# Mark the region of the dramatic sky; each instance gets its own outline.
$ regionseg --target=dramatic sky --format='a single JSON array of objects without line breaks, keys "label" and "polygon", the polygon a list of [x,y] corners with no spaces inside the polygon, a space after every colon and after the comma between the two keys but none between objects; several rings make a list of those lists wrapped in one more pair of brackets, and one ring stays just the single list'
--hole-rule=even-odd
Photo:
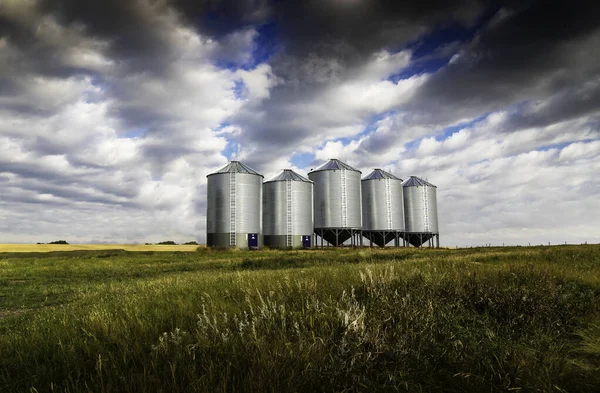
[{"label": "dramatic sky", "polygon": [[0,243],[64,240],[71,242],[140,242],[205,240],[206,175],[236,158],[269,177],[286,167],[304,174],[329,158],[339,158],[366,173],[379,166],[403,178],[415,174],[437,185],[442,245],[520,244],[600,242],[600,7],[589,1],[560,1],[324,0],[287,1],[247,0],[0,0]]}]

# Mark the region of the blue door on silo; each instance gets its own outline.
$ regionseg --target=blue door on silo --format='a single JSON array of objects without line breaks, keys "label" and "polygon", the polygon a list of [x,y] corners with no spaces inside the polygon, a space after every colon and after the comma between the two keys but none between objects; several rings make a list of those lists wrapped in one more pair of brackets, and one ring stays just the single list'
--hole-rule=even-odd
[{"label": "blue door on silo", "polygon": [[252,233],[253,234],[248,234],[248,248],[258,248],[258,234]]},{"label": "blue door on silo", "polygon": [[309,235],[303,235],[302,238],[302,243],[304,248],[310,248],[311,246],[311,236]]}]

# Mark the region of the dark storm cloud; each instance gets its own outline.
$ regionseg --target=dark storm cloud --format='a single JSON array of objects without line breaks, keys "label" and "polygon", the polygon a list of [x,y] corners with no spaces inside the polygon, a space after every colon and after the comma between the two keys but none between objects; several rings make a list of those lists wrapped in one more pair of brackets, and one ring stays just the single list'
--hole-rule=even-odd
[{"label": "dark storm cloud", "polygon": [[[172,26],[168,26],[167,19],[175,20],[193,28],[205,36],[220,39],[224,36],[242,28],[264,22],[269,15],[269,8],[265,1],[245,0],[203,0],[127,1],[117,0],[95,1],[67,0],[42,0],[37,10],[40,15],[53,16],[61,26],[82,26],[87,36],[107,41],[109,44],[108,55],[122,67],[125,72],[151,72],[162,73],[166,71],[176,55],[172,33]],[[39,46],[33,31],[11,21],[3,19],[0,14],[0,22],[4,22],[4,28],[0,29],[0,36],[8,36],[23,50],[27,49],[35,54],[54,73],[69,72],[59,66],[60,62],[53,58],[56,48],[44,48]],[[90,70],[79,70],[86,73]]]},{"label": "dark storm cloud", "polygon": [[186,19],[189,24],[197,27],[201,33],[218,38],[222,37],[236,30],[246,27],[267,22],[272,15],[273,10],[272,5],[273,1],[265,0],[201,0],[197,1],[189,0],[173,0],[169,3]]},{"label": "dark storm cloud", "polygon": [[[520,8],[502,10],[491,24],[479,34],[473,42],[462,50],[457,60],[435,75],[420,89],[411,109],[417,109],[424,106],[425,110],[437,112],[441,116],[472,116],[482,112],[490,111],[525,100],[549,96],[566,89],[579,89],[583,83],[600,76],[600,64],[597,60],[597,48],[600,43],[600,9],[593,2],[539,1]],[[593,103],[586,99],[586,106],[598,106],[597,91]],[[576,108],[564,101],[566,112],[571,112]],[[562,116],[560,110],[554,116]]]},{"label": "dark storm cloud", "polygon": [[110,43],[109,53],[111,58],[121,63],[129,65],[132,69],[157,71],[167,66],[172,56],[172,43],[169,36],[169,31],[165,29],[160,17],[168,14],[169,8],[165,3],[156,1],[143,2],[114,0],[96,1],[61,0],[49,0],[42,3],[42,12],[52,15],[58,20],[61,25],[67,26],[79,24],[84,26],[86,33],[90,36],[106,40]]},{"label": "dark storm cloud", "polygon": [[53,16],[61,26],[81,26],[88,36],[108,41],[110,45],[109,52],[111,58],[138,70],[160,71],[167,67],[171,59],[173,42],[163,23],[166,16],[173,15],[202,34],[219,39],[232,32],[250,26],[260,26],[265,23],[275,23],[275,28],[268,34],[275,34],[277,39],[286,49],[286,54],[301,57],[309,53],[316,53],[321,56],[335,56],[346,61],[354,60],[383,47],[401,48],[405,43],[439,23],[473,23],[483,9],[482,2],[474,0],[455,2],[436,0],[406,2],[386,0],[372,1],[319,0],[303,1],[223,0],[120,1],[43,0],[35,10],[37,16],[24,25],[0,14],[0,37],[6,37],[29,56],[34,55],[38,62],[30,65],[58,75],[76,71],[85,72],[90,70],[75,70],[62,67],[58,48],[40,45],[35,26],[43,16]]},{"label": "dark storm cloud", "polygon": [[451,26],[471,27],[489,6],[490,2],[485,0],[453,1],[441,1],[435,0],[411,1],[377,0],[373,1],[355,0],[309,0],[276,2],[273,8],[274,31],[277,36],[279,44],[271,61],[275,74],[292,84],[314,88],[320,84],[335,79],[339,70],[329,67],[333,63],[344,69],[359,66],[374,53],[383,50],[395,52],[404,48],[410,43],[419,48],[418,38],[422,35],[440,28]]},{"label": "dark storm cloud", "polygon": [[558,94],[543,101],[535,101],[529,102],[521,107],[517,112],[512,115],[506,127],[507,130],[520,129],[531,127],[544,127],[553,124],[600,113],[600,80],[585,83],[583,88],[577,89],[576,88],[568,89],[563,94]]},{"label": "dark storm cloud", "polygon": [[28,14],[26,18],[12,18],[0,8],[0,38],[5,37],[20,53],[21,70],[29,70],[44,75],[66,77],[76,74],[90,74],[98,78],[102,75],[85,68],[78,69],[64,62],[65,51],[76,42],[70,41],[64,37],[58,42],[45,42],[39,35],[39,27],[48,16],[54,19],[60,26],[82,32],[89,38],[102,40],[109,43],[107,54],[128,72],[137,71],[163,71],[172,59],[173,45],[170,29],[166,28],[164,19],[171,12],[168,3],[155,1],[145,2],[112,0],[98,1],[58,0],[43,0],[32,8],[22,12]]},{"label": "dark storm cloud", "polygon": [[[429,30],[438,24],[458,23],[469,24],[473,23],[483,10],[484,1],[454,1],[432,0],[407,2],[390,0],[368,1],[332,1],[311,0],[283,2],[276,7],[285,43],[288,48],[303,53],[322,50],[329,52],[333,45],[343,54],[350,56],[357,54],[370,54],[383,48],[400,50],[406,42]],[[329,45],[319,47],[320,43],[328,43]]]},{"label": "dark storm cloud", "polygon": [[30,73],[47,76],[66,78],[75,74],[87,74],[94,75],[94,71],[83,69],[77,69],[65,63],[64,59],[66,51],[74,42],[69,41],[63,36],[63,42],[44,42],[39,31],[44,15],[38,7],[24,8],[18,11],[17,16],[9,14],[0,4],[0,39],[6,40],[13,50],[8,57],[0,58],[0,92],[7,94],[14,94],[19,92],[21,88],[14,76],[20,76]]},{"label": "dark storm cloud", "polygon": [[266,22],[275,25],[268,33],[275,34],[286,49],[286,54],[302,56],[312,52],[329,55],[333,47],[339,56],[350,58],[359,55],[369,54],[381,48],[392,46],[398,49],[408,40],[438,24],[458,23],[463,24],[472,24],[491,1],[479,0],[444,1],[440,0],[406,1],[384,0],[308,0],[304,1],[226,0],[198,1],[174,0],[169,3],[192,25],[196,26],[203,34],[220,37],[247,26],[259,26]]}]

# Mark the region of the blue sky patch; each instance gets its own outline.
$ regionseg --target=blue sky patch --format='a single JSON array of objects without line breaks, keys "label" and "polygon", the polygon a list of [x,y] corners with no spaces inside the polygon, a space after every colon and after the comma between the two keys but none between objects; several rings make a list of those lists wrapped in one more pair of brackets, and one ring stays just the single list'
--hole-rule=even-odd
[{"label": "blue sky patch", "polygon": [[310,166],[315,160],[315,156],[314,153],[297,153],[291,157],[290,162],[295,166],[299,168],[302,168]]},{"label": "blue sky patch", "polygon": [[539,151],[546,151],[550,150],[555,149],[561,150],[570,145],[576,143],[589,143],[595,141],[595,139],[584,139],[586,140],[570,141],[561,143],[545,145],[537,148],[534,150]]},{"label": "blue sky patch", "polygon": [[259,64],[267,62],[279,49],[278,30],[278,26],[276,22],[272,22],[259,26],[256,30],[258,33],[254,40],[254,44],[251,59],[250,61],[243,65],[242,69],[249,70],[254,68]]},{"label": "blue sky patch", "polygon": [[484,120],[488,117],[490,113],[485,113],[477,118],[448,127],[445,128],[436,134],[436,141],[443,141],[461,130],[467,128],[471,128],[475,124],[480,122]]},{"label": "blue sky patch", "polygon": [[225,148],[222,152],[222,155],[226,157],[229,161],[235,159],[239,152],[239,144],[234,141],[235,140],[229,140],[229,138],[227,144]]},{"label": "blue sky patch", "polygon": [[144,128],[133,128],[135,129],[130,129],[121,134],[121,138],[139,138],[144,136],[148,129]]}]

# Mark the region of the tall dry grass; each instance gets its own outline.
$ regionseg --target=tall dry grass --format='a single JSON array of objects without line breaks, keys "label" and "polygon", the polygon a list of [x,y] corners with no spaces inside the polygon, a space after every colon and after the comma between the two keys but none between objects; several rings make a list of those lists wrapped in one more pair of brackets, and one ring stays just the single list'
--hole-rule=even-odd
[{"label": "tall dry grass", "polygon": [[102,252],[40,257],[0,256],[1,280],[0,303],[4,311],[14,312],[0,320],[0,391],[122,392],[317,391],[553,391],[594,392],[600,389],[600,247],[596,246],[454,250],[342,250],[291,252],[267,251],[253,252],[201,250],[195,253],[150,253]]}]

